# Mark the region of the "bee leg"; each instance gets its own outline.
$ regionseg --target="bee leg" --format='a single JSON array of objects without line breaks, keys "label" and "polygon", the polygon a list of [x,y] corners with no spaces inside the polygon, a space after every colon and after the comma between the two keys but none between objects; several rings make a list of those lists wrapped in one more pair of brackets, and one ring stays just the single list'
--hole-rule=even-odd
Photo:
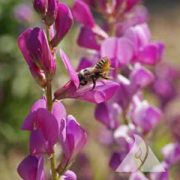
[{"label": "bee leg", "polygon": [[92,90],[96,87],[96,79],[97,78],[93,77],[92,78],[93,85]]},{"label": "bee leg", "polygon": [[112,79],[106,75],[103,75],[102,73],[101,78],[108,80]]},{"label": "bee leg", "polygon": [[87,81],[85,80],[81,80],[80,82],[80,86],[81,85],[83,86],[87,84]]}]

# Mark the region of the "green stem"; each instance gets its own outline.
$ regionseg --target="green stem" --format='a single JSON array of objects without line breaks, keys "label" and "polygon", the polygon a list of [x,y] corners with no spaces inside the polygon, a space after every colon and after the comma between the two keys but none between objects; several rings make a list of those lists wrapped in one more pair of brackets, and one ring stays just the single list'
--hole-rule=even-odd
[{"label": "green stem", "polygon": [[[52,89],[51,78],[48,77],[48,74],[47,77],[47,82],[46,91],[47,105],[48,111],[50,111],[51,113],[53,103],[52,96]],[[56,170],[56,162],[55,155],[53,152],[50,157],[51,170],[52,176],[52,180],[58,180],[58,178]],[[46,33],[48,41],[49,43],[50,41],[50,27],[46,25]]]},{"label": "green stem", "polygon": [[[52,91],[51,80],[48,80],[46,88],[46,92],[47,104],[48,111],[51,111],[52,109],[52,103],[53,105],[52,96]],[[56,166],[56,162],[55,155],[53,152],[50,157],[51,170],[52,174],[52,180],[56,180],[58,179],[57,177]]]}]

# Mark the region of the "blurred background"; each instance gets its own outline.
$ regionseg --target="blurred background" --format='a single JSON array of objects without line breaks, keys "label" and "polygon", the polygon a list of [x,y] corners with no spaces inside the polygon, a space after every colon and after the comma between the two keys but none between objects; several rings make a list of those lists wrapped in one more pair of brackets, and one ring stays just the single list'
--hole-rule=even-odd
[{"label": "blurred background", "polygon": [[[16,40],[18,36],[26,27],[38,25],[40,20],[38,16],[32,9],[32,0],[0,0],[0,179],[3,180],[19,179],[16,170],[17,165],[28,151],[28,133],[20,130],[21,125],[29,110],[33,102],[39,98],[42,94],[41,90],[36,84],[31,76],[26,64],[21,55],[18,49]],[[180,0],[146,0],[145,3],[150,13],[150,26],[153,35],[153,39],[161,41],[165,43],[166,47],[165,58],[163,59],[176,67],[180,67],[180,52],[179,48],[180,36]],[[89,142],[85,149],[88,154],[89,160],[82,154],[81,161],[83,160],[88,167],[84,166],[83,172],[89,173],[89,179],[105,180],[109,171],[108,166],[108,156],[106,151],[102,153],[100,143],[99,143],[95,134],[100,124],[94,120],[94,105],[86,105],[82,102],[67,101],[66,104],[68,111],[76,117],[81,123],[84,128],[88,130],[89,137]],[[85,53],[83,50],[76,45],[76,40],[78,33],[78,26],[75,25],[71,31],[66,37],[61,45],[73,61],[73,65],[77,65],[79,56]],[[154,140],[152,146],[157,155],[161,158],[160,148],[171,140],[167,132],[167,128],[163,123],[159,125],[154,134]],[[66,81],[67,77],[66,72],[62,73],[61,65],[59,62],[58,70],[54,84],[55,84],[54,88]],[[171,106],[173,107],[173,111],[178,111],[177,104]],[[96,153],[100,157],[100,162],[96,160],[97,157]],[[81,167],[75,164],[75,168],[80,169]],[[71,4],[72,0],[67,2]],[[93,171],[93,177],[91,174]]]}]

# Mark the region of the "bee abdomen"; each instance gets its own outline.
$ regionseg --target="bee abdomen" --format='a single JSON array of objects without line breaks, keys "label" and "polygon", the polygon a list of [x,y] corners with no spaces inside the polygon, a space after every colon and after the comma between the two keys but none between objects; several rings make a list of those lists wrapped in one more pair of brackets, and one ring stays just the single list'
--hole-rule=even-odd
[{"label": "bee abdomen", "polygon": [[102,69],[104,66],[106,62],[106,61],[102,59],[103,60],[101,60],[98,62],[97,63],[95,66],[95,68],[100,69]]}]

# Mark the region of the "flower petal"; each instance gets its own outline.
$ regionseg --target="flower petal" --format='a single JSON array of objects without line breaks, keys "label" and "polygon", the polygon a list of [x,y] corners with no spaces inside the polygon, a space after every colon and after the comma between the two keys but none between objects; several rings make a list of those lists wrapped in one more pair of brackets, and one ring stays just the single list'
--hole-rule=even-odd
[{"label": "flower petal", "polygon": [[66,4],[60,2],[58,3],[57,12],[57,16],[55,22],[56,35],[54,37],[50,43],[51,43],[52,47],[54,47],[58,45],[58,44],[64,37],[68,32],[70,29],[73,23],[73,17],[71,12],[69,8]]},{"label": "flower petal", "polygon": [[76,0],[74,4],[72,9],[73,15],[78,22],[82,23],[82,24],[91,28],[93,28],[95,25],[94,19],[92,14],[87,4],[80,0]]},{"label": "flower petal", "polygon": [[161,43],[152,43],[140,49],[138,57],[138,61],[141,63],[150,65],[154,65],[158,63],[161,59],[164,49],[164,45]]},{"label": "flower petal", "polygon": [[31,155],[39,155],[47,152],[46,146],[46,142],[42,133],[38,128],[37,130],[33,130],[31,133],[30,138],[30,151]]},{"label": "flower petal", "polygon": [[43,159],[42,157],[38,158],[34,156],[29,155],[29,156],[26,157],[19,165],[17,170],[19,175],[20,175],[23,180],[36,180],[34,179],[41,180],[45,180],[43,166],[44,162],[43,164]]},{"label": "flower petal", "polygon": [[82,47],[96,50],[100,50],[100,46],[97,41],[96,38],[96,37],[94,33],[89,27],[83,26],[80,31],[80,32],[77,43],[78,43],[78,45]]},{"label": "flower petal", "polygon": [[60,55],[65,67],[68,72],[71,79],[74,83],[74,84],[76,87],[77,89],[79,86],[79,82],[80,84],[78,76],[76,72],[72,66],[70,62],[70,60],[61,48],[60,50]]}]

